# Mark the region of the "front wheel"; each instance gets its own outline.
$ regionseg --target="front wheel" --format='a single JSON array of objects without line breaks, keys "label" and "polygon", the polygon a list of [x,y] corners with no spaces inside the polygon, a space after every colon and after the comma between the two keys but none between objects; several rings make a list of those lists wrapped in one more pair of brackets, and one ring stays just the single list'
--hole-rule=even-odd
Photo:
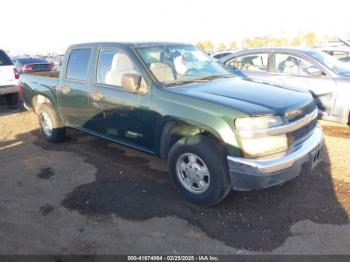
[{"label": "front wheel", "polygon": [[62,142],[67,139],[66,138],[66,128],[64,127],[60,127],[59,122],[58,120],[55,112],[50,105],[46,104],[42,104],[39,109],[38,112],[39,123],[41,128],[41,132],[46,139],[47,141],[55,143]]},{"label": "front wheel", "polygon": [[225,155],[218,145],[212,140],[205,136],[196,136],[183,138],[173,145],[169,152],[168,161],[170,180],[177,191],[186,199],[199,205],[207,207],[216,204],[226,196],[230,190],[231,186],[230,176],[229,178],[227,163],[225,159]]}]

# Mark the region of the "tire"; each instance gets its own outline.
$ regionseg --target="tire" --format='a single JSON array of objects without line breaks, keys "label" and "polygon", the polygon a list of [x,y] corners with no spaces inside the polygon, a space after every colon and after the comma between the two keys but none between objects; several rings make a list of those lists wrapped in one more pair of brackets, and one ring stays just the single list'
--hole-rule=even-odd
[{"label": "tire", "polygon": [[[225,158],[226,155],[216,142],[205,136],[198,135],[196,136],[188,137],[181,139],[172,146],[168,155],[168,163],[170,180],[175,189],[187,200],[204,207],[212,206],[220,201],[230,192],[231,186],[231,182],[228,170],[228,165]],[[202,172],[196,171],[196,168],[202,170]],[[201,180],[197,185],[197,179]],[[208,173],[204,171],[208,169]],[[199,187],[201,183],[203,186]]]},{"label": "tire", "polygon": [[66,128],[60,126],[56,113],[49,104],[42,104],[39,108],[38,113],[39,123],[41,128],[41,132],[45,139],[53,143],[57,143],[65,141],[67,137],[66,134]]},{"label": "tire", "polygon": [[8,106],[9,107],[13,109],[17,109],[19,104],[19,94],[17,93],[13,93],[5,95],[5,99]]}]

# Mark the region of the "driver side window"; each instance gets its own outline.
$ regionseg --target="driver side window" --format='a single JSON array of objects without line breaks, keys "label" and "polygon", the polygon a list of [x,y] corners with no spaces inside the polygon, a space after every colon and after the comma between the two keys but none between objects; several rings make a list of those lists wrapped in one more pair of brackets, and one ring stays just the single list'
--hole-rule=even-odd
[{"label": "driver side window", "polygon": [[[136,75],[141,77],[141,75],[138,71],[134,63],[127,54],[114,50],[101,50],[99,56],[97,70],[96,81],[98,84],[102,84],[119,87],[127,91],[131,92],[135,92],[137,90],[131,90],[128,86],[123,83],[123,77],[131,74]],[[145,88],[145,83],[142,77],[141,80],[141,88]]]},{"label": "driver side window", "polygon": [[323,73],[319,68],[308,61],[299,57],[287,54],[276,54],[275,57],[275,71],[281,73],[287,74],[290,75],[311,76],[319,76],[323,74]]}]

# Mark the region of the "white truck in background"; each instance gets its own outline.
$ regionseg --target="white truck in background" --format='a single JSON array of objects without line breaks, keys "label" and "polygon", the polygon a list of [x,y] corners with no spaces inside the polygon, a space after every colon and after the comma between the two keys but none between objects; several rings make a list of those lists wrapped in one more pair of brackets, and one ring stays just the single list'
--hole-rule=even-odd
[{"label": "white truck in background", "polygon": [[19,92],[18,83],[19,75],[17,70],[14,65],[12,60],[11,59],[4,51],[0,49],[0,96],[4,96],[6,102],[9,107],[13,108],[17,107],[19,98],[18,90]]}]

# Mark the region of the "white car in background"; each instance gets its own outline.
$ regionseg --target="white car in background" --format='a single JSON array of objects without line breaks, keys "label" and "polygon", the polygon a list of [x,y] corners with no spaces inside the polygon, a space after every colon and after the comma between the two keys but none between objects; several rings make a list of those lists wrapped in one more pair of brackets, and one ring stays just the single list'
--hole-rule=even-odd
[{"label": "white car in background", "polygon": [[5,99],[8,106],[13,107],[17,107],[19,98],[18,91],[19,91],[18,84],[19,75],[17,70],[14,65],[12,60],[10,58],[4,51],[0,49],[0,96],[4,96]]}]

